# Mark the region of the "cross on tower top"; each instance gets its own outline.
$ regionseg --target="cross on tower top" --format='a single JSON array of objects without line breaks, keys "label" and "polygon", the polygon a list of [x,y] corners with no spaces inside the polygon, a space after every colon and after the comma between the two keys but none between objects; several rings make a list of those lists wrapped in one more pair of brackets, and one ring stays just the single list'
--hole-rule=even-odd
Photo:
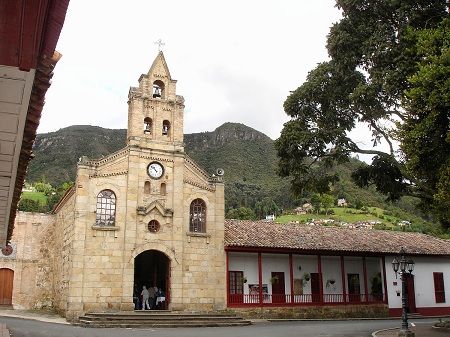
[{"label": "cross on tower top", "polygon": [[162,46],[166,45],[165,44],[162,40],[163,39],[159,39],[153,43],[158,45],[158,50],[161,51]]}]

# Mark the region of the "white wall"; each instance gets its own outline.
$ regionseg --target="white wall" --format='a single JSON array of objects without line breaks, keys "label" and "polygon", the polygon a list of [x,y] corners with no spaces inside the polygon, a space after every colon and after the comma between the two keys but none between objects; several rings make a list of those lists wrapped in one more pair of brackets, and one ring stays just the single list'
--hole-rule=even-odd
[{"label": "white wall", "polygon": [[[291,291],[289,261],[289,254],[262,254],[262,284],[267,284],[269,293],[272,293],[272,287],[270,283],[271,272],[283,272],[285,279],[285,293],[290,295]],[[244,294],[249,294],[249,284],[259,284],[258,273],[258,257],[257,253],[251,253],[229,252],[229,271],[243,271],[244,275],[247,279],[247,283],[244,286]],[[342,287],[341,265],[339,256],[322,256],[322,268],[323,294],[343,294]],[[318,273],[318,264],[317,255],[299,255],[293,254],[293,275],[294,279],[301,279],[305,273]],[[353,273],[359,274],[361,295],[365,293],[362,257],[350,257],[346,256],[344,260],[346,287],[346,291],[348,294],[347,273]],[[368,291],[370,295],[371,288],[371,277],[379,271],[382,275],[381,258],[375,257],[370,257],[366,259]],[[303,294],[311,294],[311,282],[307,282],[304,286],[303,290]],[[335,279],[335,285],[327,285],[327,280]]]},{"label": "white wall", "polygon": [[363,294],[365,293],[363,268],[362,257],[344,257],[345,280],[346,286],[346,292],[348,295],[348,279],[347,274],[358,274],[359,276],[360,288],[360,293]]},{"label": "white wall", "polygon": [[228,253],[229,263],[229,271],[243,271],[243,275],[247,278],[247,282],[244,286],[244,294],[249,294],[248,284],[259,284],[258,271],[258,253],[244,253],[232,252]]},{"label": "white wall", "polygon": [[[309,274],[318,272],[318,261],[316,255],[293,255],[293,273],[294,279],[302,279],[305,273]],[[311,294],[311,282],[306,282],[303,287],[303,294]]]},{"label": "white wall", "polygon": [[[342,282],[340,256],[322,256],[322,260],[321,267],[322,271],[323,287],[323,294],[342,294]],[[334,285],[329,284],[328,287],[326,286],[327,282],[332,279],[336,280]]]},{"label": "white wall", "polygon": [[262,284],[268,284],[268,290],[269,294],[272,294],[272,286],[270,282],[271,274],[273,272],[283,272],[285,280],[285,293],[290,295],[290,282],[289,259],[289,254],[262,254]]},{"label": "white wall", "polygon": [[[415,267],[413,272],[414,278],[415,293],[416,307],[450,307],[450,257],[412,257],[415,263]],[[401,308],[401,296],[397,296],[397,291],[401,292],[401,280],[399,275],[396,280],[395,274],[392,268],[392,261],[395,256],[386,256],[385,263],[386,273],[388,293],[389,308]],[[433,272],[443,272],[446,303],[436,303],[435,298]],[[393,284],[397,281],[397,285]]]}]

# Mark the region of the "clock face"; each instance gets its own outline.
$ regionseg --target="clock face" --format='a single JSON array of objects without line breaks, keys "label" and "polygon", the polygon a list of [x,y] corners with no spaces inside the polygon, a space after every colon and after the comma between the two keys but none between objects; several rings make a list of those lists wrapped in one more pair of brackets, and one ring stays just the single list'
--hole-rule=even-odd
[{"label": "clock face", "polygon": [[148,165],[147,170],[149,176],[154,179],[158,179],[162,177],[164,173],[164,167],[158,162],[153,162]]}]

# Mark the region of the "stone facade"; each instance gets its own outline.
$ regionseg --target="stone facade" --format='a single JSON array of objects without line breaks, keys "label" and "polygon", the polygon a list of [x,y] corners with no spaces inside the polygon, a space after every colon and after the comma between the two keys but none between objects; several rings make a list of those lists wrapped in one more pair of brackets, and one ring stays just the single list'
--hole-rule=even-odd
[{"label": "stone facade", "polygon": [[54,215],[49,215],[38,213],[34,213],[18,212],[15,224],[14,235],[11,242],[13,249],[13,253],[8,256],[0,255],[0,268],[10,269],[14,272],[13,287],[13,303],[15,308],[22,309],[53,307],[54,303],[53,301],[55,290],[53,286],[53,278],[52,269],[54,261],[54,252],[53,248],[54,236]]},{"label": "stone facade", "polygon": [[[100,160],[90,160],[83,156],[78,163],[76,182],[57,207],[54,215],[49,215],[47,224],[52,228],[50,246],[56,249],[52,261],[46,264],[51,278],[43,288],[47,289],[45,295],[35,295],[47,299],[71,321],[86,312],[98,311],[133,310],[133,287],[145,285],[161,287],[166,292],[167,308],[174,310],[200,310],[204,311],[222,309],[226,306],[226,278],[224,244],[224,186],[220,177],[209,176],[185,154],[183,144],[183,120],[184,98],[176,94],[176,81],[171,78],[164,56],[160,51],[148,72],[139,78],[139,87],[130,89],[129,98],[127,147]],[[113,191],[115,214],[108,218],[109,224],[99,222],[99,196],[102,191]],[[200,198],[206,207],[206,230],[191,231],[190,222],[195,215],[191,210],[191,203]],[[148,167],[151,162],[163,166],[162,177],[150,177]],[[149,223],[156,220],[160,229],[152,232],[149,228]],[[20,214],[16,223],[25,222],[31,229],[30,219],[23,220],[24,214]],[[37,283],[24,276],[17,279],[32,284]],[[14,240],[23,234],[19,227],[15,232]],[[34,245],[38,248],[42,238],[36,236]],[[33,268],[38,268],[40,258],[33,260]],[[18,304],[19,297],[14,296],[13,303]]]}]

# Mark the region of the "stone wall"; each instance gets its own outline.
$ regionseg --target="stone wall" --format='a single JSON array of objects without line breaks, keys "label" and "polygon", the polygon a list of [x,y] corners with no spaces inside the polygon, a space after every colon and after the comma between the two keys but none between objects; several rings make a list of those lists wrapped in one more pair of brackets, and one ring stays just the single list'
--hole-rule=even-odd
[{"label": "stone wall", "polygon": [[369,305],[365,305],[346,305],[324,306],[287,307],[274,307],[238,308],[233,308],[233,310],[244,318],[263,319],[319,319],[348,318],[385,318],[389,317],[388,306],[384,304]]},{"label": "stone wall", "polygon": [[[182,274],[183,290],[182,298],[184,308],[191,310],[199,310],[204,311],[225,309],[226,304],[226,280],[225,253],[223,248],[224,232],[224,192],[222,183],[215,184],[214,189],[209,191],[193,185],[189,183],[185,183],[184,190],[184,204],[185,216],[183,226],[183,270]],[[207,212],[206,233],[189,233],[189,210],[190,204],[195,198],[200,198],[206,202]]]},{"label": "stone wall", "polygon": [[4,257],[0,258],[0,268],[8,268],[14,271],[13,292],[13,307],[19,309],[48,308],[53,307],[53,274],[52,270],[54,262],[54,215],[38,213],[18,212],[16,217],[14,230],[11,243],[16,250],[11,257]]},{"label": "stone wall", "polygon": [[72,189],[65,197],[59,208],[55,216],[54,237],[54,246],[55,254],[53,266],[53,290],[54,306],[57,311],[64,315],[67,309],[67,299],[69,287],[69,282],[71,274],[71,266],[73,262],[72,251],[72,247],[74,232],[74,222],[75,216],[74,212],[75,198],[74,189]]}]

